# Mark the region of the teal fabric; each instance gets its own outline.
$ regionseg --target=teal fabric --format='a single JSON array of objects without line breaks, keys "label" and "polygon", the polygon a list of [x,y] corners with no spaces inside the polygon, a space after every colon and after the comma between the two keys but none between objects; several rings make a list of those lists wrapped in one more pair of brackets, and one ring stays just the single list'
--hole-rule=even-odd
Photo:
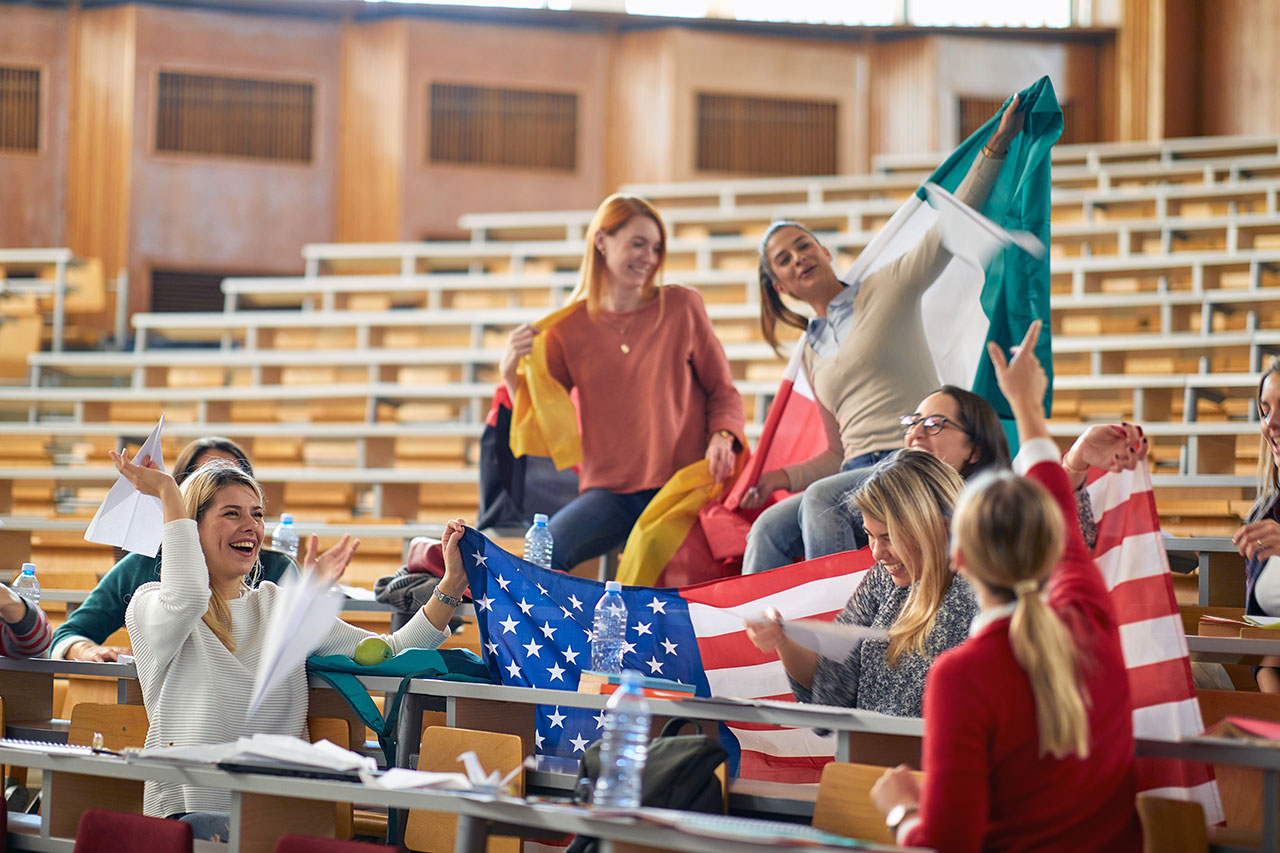
[{"label": "teal fabric", "polygon": [[[407,649],[378,665],[362,666],[346,655],[312,656],[307,659],[307,672],[324,680],[344,698],[361,719],[377,736],[388,766],[394,766],[396,757],[395,727],[400,705],[411,681],[417,677],[463,682],[492,683],[488,669],[480,657],[467,649],[445,649],[441,650]],[[401,682],[384,718],[358,676],[401,677]]]},{"label": "teal fabric", "polygon": [[[113,633],[124,625],[125,612],[135,590],[145,583],[158,581],[160,577],[160,559],[131,553],[120,560],[99,582],[86,599],[53,633],[52,644],[56,646],[64,637],[77,636],[86,638],[100,645]],[[278,584],[282,576],[291,569],[296,570],[295,562],[284,553],[265,548],[259,551],[263,569],[260,581],[269,581]]]},{"label": "teal fabric", "polygon": [[[1046,254],[1040,259],[1010,245],[988,265],[981,301],[990,322],[989,340],[997,341],[1005,350],[1020,342],[1031,322],[1039,318],[1045,323],[1035,350],[1050,379],[1045,399],[1046,416],[1051,407],[1053,370],[1050,328],[1050,263],[1048,252],[1050,233],[1051,148],[1061,135],[1064,120],[1052,85],[1047,75],[1019,93],[1026,117],[1023,131],[1012,141],[995,184],[980,212],[1002,227],[1032,233],[1046,246]],[[1004,108],[968,137],[928,178],[953,193],[998,124]],[[1017,451],[1016,431],[1012,429],[1012,412],[997,385],[991,362],[984,350],[972,390],[992,403],[1005,422],[1012,451]]]}]

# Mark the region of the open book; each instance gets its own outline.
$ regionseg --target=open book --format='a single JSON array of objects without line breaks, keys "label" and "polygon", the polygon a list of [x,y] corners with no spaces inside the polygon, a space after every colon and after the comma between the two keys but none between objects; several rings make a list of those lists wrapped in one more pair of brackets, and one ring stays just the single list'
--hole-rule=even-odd
[{"label": "open book", "polygon": [[1231,716],[1223,719],[1205,731],[1203,736],[1248,741],[1270,746],[1280,746],[1280,723],[1245,717]]}]

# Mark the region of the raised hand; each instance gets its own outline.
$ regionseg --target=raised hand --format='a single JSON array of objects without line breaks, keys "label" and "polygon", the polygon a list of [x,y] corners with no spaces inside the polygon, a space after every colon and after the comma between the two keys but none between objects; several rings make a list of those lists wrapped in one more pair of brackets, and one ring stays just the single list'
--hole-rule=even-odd
[{"label": "raised hand", "polygon": [[1030,326],[1020,345],[1014,348],[1012,360],[1007,360],[997,342],[988,342],[988,353],[992,361],[998,384],[1011,406],[1015,407],[1019,404],[1039,406],[1044,397],[1047,387],[1047,376],[1035,353],[1035,349],[1043,322],[1036,319]]},{"label": "raised hand", "polygon": [[987,143],[987,148],[998,156],[1003,156],[1012,140],[1022,131],[1025,121],[1025,112],[1021,107],[1020,94],[1015,94],[1008,106],[1004,111],[996,130]]},{"label": "raised hand", "polygon": [[1073,479],[1083,478],[1089,467],[1094,467],[1111,472],[1135,469],[1147,456],[1149,444],[1139,425],[1124,423],[1119,425],[1095,425],[1090,427],[1076,440],[1063,459],[1064,468]]},{"label": "raised hand", "polygon": [[172,476],[165,472],[147,455],[140,457],[137,464],[129,461],[127,454],[111,451],[109,454],[119,473],[123,476],[142,494],[159,498],[162,503],[165,522],[191,517],[187,514],[180,490]]},{"label": "raised hand", "polygon": [[310,536],[303,564],[303,572],[305,577],[313,577],[327,586],[331,586],[339,581],[345,571],[360,543],[360,539],[354,539],[349,535],[344,535],[338,543],[318,556],[319,540],[318,536],[314,534]]}]

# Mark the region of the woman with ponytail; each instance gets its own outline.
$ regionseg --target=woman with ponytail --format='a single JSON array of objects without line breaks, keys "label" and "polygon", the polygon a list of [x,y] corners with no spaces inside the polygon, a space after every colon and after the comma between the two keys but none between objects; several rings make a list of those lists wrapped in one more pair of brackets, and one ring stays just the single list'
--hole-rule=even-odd
[{"label": "woman with ponytail", "polygon": [[962,495],[953,522],[952,561],[974,586],[981,610],[965,643],[938,657],[928,676],[924,699],[923,784],[904,766],[887,771],[871,792],[901,844],[949,851],[1138,851],[1143,844],[1135,806],[1132,717],[1127,674],[1110,596],[1078,530],[1071,485],[1047,430],[1041,408],[1047,379],[1033,351],[1041,324],[1034,322],[1010,363],[996,345],[989,348],[1000,386],[1015,413],[1022,445],[1014,466],[1026,476],[997,472],[980,476]]}]

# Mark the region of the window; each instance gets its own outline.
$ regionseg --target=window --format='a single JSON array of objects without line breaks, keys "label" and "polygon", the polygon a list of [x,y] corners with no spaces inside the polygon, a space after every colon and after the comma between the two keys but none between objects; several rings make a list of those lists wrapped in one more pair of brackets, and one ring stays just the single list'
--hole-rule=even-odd
[{"label": "window", "polygon": [[697,97],[697,165],[698,170],[746,174],[799,175],[834,174],[837,170],[837,106],[835,102],[794,100],[699,93]]},{"label": "window", "polygon": [[0,150],[37,152],[39,148],[40,89],[40,70],[9,67],[0,67]]},{"label": "window", "polygon": [[159,76],[159,100],[157,114],[156,147],[158,151],[305,163],[311,161],[314,111],[314,88],[313,84],[162,72]]},{"label": "window", "polygon": [[572,171],[576,169],[576,153],[578,97],[571,93],[510,89],[436,83],[431,85],[429,97],[428,158],[430,162],[511,166]]}]

